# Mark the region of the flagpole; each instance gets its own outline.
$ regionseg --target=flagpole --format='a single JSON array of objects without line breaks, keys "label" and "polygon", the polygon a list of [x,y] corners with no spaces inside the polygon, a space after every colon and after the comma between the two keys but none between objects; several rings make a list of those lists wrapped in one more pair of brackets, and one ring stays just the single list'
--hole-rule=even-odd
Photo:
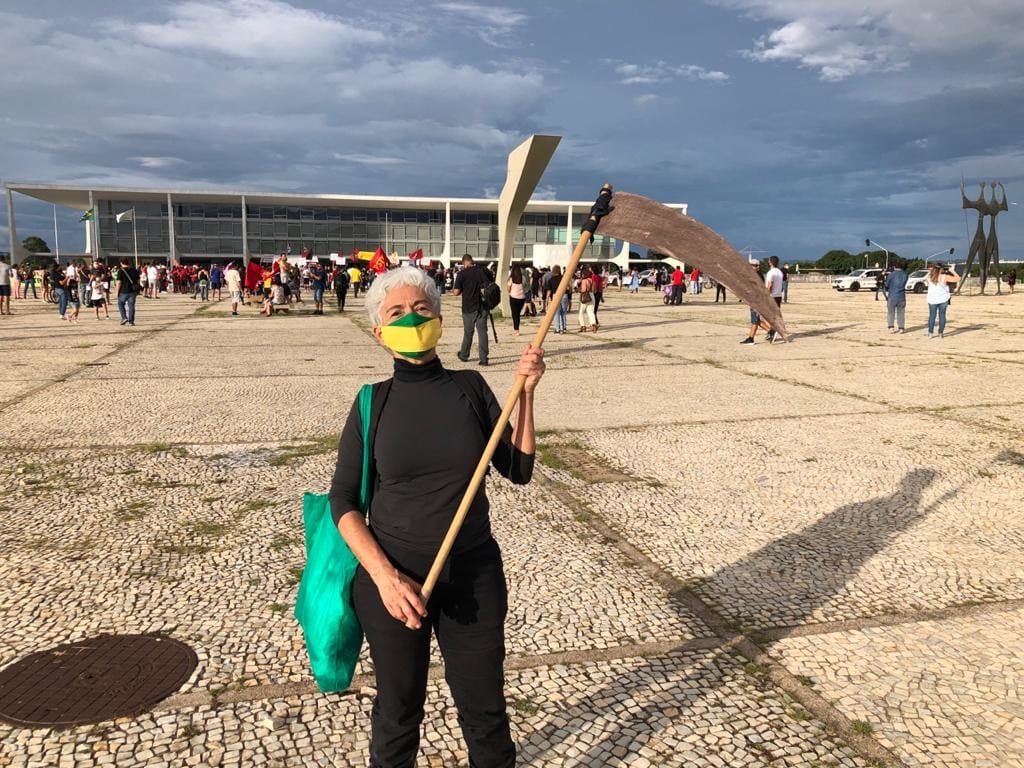
[{"label": "flagpole", "polygon": [[56,255],[59,264],[60,255],[59,236],[58,234],[57,221],[56,206],[54,203],[53,210],[54,232]]},{"label": "flagpole", "polygon": [[132,213],[133,237],[134,259],[134,265],[137,270],[138,268],[138,258],[137,239],[136,218],[135,209],[134,205],[131,209]]}]

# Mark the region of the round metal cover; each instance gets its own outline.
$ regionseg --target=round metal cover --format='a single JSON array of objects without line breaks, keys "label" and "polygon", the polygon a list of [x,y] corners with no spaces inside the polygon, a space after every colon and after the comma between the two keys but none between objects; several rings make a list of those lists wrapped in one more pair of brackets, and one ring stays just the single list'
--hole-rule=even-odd
[{"label": "round metal cover", "polygon": [[186,682],[199,662],[192,648],[170,638],[156,635],[104,635],[31,654],[0,671],[0,719],[21,726],[70,726],[141,714],[177,690]]}]

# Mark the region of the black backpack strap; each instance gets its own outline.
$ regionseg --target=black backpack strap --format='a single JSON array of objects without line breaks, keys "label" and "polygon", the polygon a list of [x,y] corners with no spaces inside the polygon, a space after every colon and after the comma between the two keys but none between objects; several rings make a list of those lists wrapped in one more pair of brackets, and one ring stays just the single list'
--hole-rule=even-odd
[{"label": "black backpack strap", "polygon": [[489,439],[492,433],[494,425],[491,421],[487,412],[487,408],[480,391],[479,386],[475,386],[472,380],[479,379],[479,374],[469,370],[456,370],[449,372],[453,380],[460,388],[468,400],[481,427],[485,439]]}]

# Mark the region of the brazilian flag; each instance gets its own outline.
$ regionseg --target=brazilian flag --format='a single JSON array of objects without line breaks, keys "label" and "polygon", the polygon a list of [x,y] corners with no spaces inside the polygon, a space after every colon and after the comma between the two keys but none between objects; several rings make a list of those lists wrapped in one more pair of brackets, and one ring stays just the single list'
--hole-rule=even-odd
[{"label": "brazilian flag", "polygon": [[84,213],[80,219],[80,222],[84,222],[93,220],[94,213],[92,208],[84,212]]}]

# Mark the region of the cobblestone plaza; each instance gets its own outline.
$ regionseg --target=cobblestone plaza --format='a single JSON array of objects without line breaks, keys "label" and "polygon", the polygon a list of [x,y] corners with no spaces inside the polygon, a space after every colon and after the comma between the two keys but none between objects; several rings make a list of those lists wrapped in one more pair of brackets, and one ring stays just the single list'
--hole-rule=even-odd
[{"label": "cobblestone plaza", "polygon": [[[927,339],[924,296],[909,296],[907,334],[887,334],[884,303],[867,294],[838,294],[823,285],[794,283],[784,310],[793,344],[742,346],[748,310],[740,303],[714,304],[710,292],[669,308],[654,290],[606,292],[599,333],[548,336],[548,372],[538,392],[539,459],[533,484],[521,488],[491,477],[492,519],[509,578],[507,695],[522,766],[1024,766],[1024,394],[1024,295],[954,297],[945,339]],[[301,492],[327,489],[339,430],[360,384],[389,376],[391,359],[370,338],[359,298],[346,313],[312,317],[304,307],[267,319],[248,306],[232,318],[229,305],[167,295],[140,302],[134,329],[84,314],[77,326],[61,322],[52,304],[12,299],[13,316],[1,318],[0,567],[0,668],[36,650],[105,633],[165,633],[192,646],[201,663],[184,688],[148,714],[89,726],[30,730],[0,723],[0,766],[365,766],[373,676],[365,659],[350,693],[318,694],[291,611],[304,559]],[[421,765],[455,767],[468,763],[438,658],[424,728]],[[511,384],[514,361],[535,325],[528,321],[521,340],[501,321],[486,376],[501,401]],[[458,299],[446,298],[442,360],[454,368],[460,335]]]}]

